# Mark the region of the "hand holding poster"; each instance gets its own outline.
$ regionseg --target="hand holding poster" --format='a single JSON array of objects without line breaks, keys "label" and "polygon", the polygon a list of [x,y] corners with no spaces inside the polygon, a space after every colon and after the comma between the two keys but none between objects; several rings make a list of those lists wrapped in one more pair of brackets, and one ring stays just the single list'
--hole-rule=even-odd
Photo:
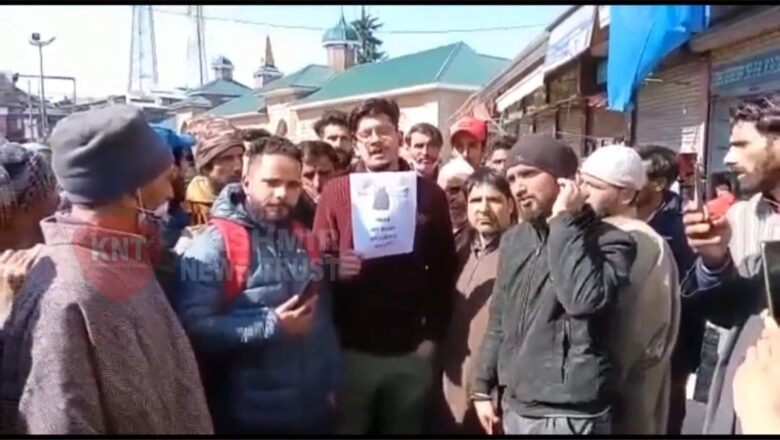
[{"label": "hand holding poster", "polygon": [[353,228],[353,242],[355,251],[361,254],[367,259],[408,253],[413,250],[416,223],[417,201],[417,178],[415,172],[381,172],[379,173],[358,173],[350,175],[351,212]]}]

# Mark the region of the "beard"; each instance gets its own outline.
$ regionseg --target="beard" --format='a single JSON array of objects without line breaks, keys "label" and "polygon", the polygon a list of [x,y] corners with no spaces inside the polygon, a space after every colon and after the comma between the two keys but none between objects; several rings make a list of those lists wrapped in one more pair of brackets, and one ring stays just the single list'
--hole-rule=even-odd
[{"label": "beard", "polygon": [[258,223],[269,223],[281,226],[285,226],[290,224],[292,220],[293,207],[285,203],[265,204],[261,202],[247,198],[246,203],[247,210],[251,218]]},{"label": "beard", "polygon": [[731,167],[732,172],[738,175],[738,180],[742,191],[751,195],[761,192],[766,193],[772,192],[780,186],[780,159],[773,145],[773,140],[768,139],[765,148],[766,155],[758,160],[755,170],[749,173],[744,169],[737,167]]},{"label": "beard", "polygon": [[[770,166],[761,165],[755,172],[748,174],[739,174],[740,178],[738,178],[741,190],[748,195],[752,195],[758,193],[768,193],[780,186],[780,166],[776,165]],[[740,170],[735,170],[738,174]]]},{"label": "beard", "polygon": [[535,198],[524,198],[523,200],[515,199],[515,201],[518,211],[519,217],[525,221],[533,222],[545,219],[550,213],[552,204],[548,210]]}]

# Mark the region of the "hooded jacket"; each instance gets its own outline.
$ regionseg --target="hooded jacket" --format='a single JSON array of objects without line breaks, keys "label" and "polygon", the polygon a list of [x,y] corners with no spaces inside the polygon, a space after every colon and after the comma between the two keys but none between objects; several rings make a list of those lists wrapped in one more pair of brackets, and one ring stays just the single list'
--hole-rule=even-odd
[{"label": "hooded jacket", "polygon": [[[181,286],[177,303],[182,322],[199,356],[210,361],[217,369],[207,390],[217,432],[252,433],[310,433],[323,432],[334,416],[328,400],[330,394],[338,391],[342,382],[341,360],[332,315],[331,297],[326,274],[312,271],[307,254],[300,242],[282,240],[293,236],[283,231],[275,236],[271,225],[258,222],[247,212],[244,203],[245,196],[239,184],[229,184],[214,203],[213,216],[235,221],[250,229],[252,256],[245,289],[229,304],[223,303],[225,294],[223,286],[226,256],[223,236],[212,224],[195,237],[182,256],[179,269]],[[288,336],[280,325],[274,309],[302,291],[308,280],[323,277],[312,328],[302,337]]]},{"label": "hooded jacket", "polygon": [[45,245],[29,273],[4,329],[4,350],[2,362],[2,416],[4,428],[12,432],[30,434],[154,434],[212,434],[213,430],[194,354],[186,335],[155,278],[150,261],[143,259],[126,258],[119,260],[106,252],[107,246],[96,247],[103,239],[138,242],[142,237],[103,229],[60,215],[42,221]]}]

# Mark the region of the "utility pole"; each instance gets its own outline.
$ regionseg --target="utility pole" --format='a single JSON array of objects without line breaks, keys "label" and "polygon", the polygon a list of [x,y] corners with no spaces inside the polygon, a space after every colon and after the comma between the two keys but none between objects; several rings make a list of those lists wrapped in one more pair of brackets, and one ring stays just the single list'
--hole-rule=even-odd
[{"label": "utility pole", "polygon": [[[30,139],[33,139],[33,129],[34,129],[32,112],[33,106],[32,108],[31,88],[31,84],[30,80],[27,80],[27,86],[28,92],[27,96],[28,106],[28,121],[29,133]],[[34,138],[38,141],[40,141],[40,133]]]},{"label": "utility pole", "polygon": [[200,87],[208,82],[208,77],[207,62],[205,44],[205,22],[203,14],[203,5],[189,5],[187,15],[195,22],[194,35],[190,34],[188,41],[187,60],[188,58],[188,69],[191,75],[197,67],[197,74],[192,78],[188,78],[188,80],[194,80]]},{"label": "utility pole", "polygon": [[48,123],[46,114],[46,110],[44,82],[43,53],[42,48],[52,43],[56,37],[52,37],[48,40],[42,41],[39,33],[35,32],[31,36],[28,42],[32,45],[38,47],[39,53],[40,81],[40,117],[42,122],[41,127],[42,132],[40,135],[43,139],[48,133]]}]

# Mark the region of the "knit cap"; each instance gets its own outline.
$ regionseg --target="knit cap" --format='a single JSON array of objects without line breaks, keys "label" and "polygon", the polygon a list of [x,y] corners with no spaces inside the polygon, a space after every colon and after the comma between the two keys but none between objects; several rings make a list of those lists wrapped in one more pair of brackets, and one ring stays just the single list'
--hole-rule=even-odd
[{"label": "knit cap", "polygon": [[240,136],[239,130],[226,119],[208,114],[200,115],[188,122],[184,132],[194,137],[196,143],[193,149],[193,153],[197,169],[207,165],[217,157],[229,149],[235,146],[244,146],[243,141]]},{"label": "knit cap", "polygon": [[507,157],[507,169],[521,164],[537,168],[558,178],[574,178],[578,167],[578,157],[571,147],[562,142],[547,135],[534,134],[521,137],[509,151]]},{"label": "knit cap", "polygon": [[5,143],[0,148],[0,229],[8,226],[15,216],[31,208],[43,200],[56,189],[56,180],[54,174],[45,159],[41,156],[16,143]]},{"label": "knit cap", "polygon": [[131,193],[157,178],[174,163],[171,151],[149,125],[140,109],[127,105],[113,105],[106,107],[73,114],[60,121],[55,128],[50,139],[53,152],[53,167],[60,184],[71,202],[78,204],[99,204],[113,201],[125,194]]}]

